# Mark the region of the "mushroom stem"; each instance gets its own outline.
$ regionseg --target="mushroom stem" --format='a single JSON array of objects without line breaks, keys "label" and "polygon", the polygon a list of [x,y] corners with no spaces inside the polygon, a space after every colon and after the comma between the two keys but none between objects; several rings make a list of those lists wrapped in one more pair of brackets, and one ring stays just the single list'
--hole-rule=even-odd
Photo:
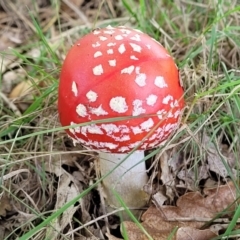
[{"label": "mushroom stem", "polygon": [[[111,190],[114,189],[118,193],[125,203],[129,209],[139,209],[143,207],[147,204],[149,198],[147,194],[143,191],[143,185],[147,184],[148,178],[146,171],[145,161],[140,162],[144,157],[144,151],[136,151],[128,156],[128,154],[117,154],[105,153],[101,152],[99,155],[100,159],[100,167],[101,175],[103,176],[111,171],[118,164],[125,158],[126,158],[111,174],[104,178],[102,186],[103,186],[104,192],[106,198],[106,202],[108,206],[108,210],[111,209],[115,209],[122,206],[121,205]],[[138,210],[132,212],[136,215],[140,211]]]}]

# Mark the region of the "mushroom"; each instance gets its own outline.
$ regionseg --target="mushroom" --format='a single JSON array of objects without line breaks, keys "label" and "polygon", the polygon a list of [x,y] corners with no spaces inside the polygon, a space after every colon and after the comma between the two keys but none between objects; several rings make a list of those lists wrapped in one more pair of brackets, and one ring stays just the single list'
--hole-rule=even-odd
[{"label": "mushroom", "polygon": [[87,148],[99,151],[99,161],[101,176],[108,175],[103,181],[103,188],[105,192],[106,202],[110,207],[117,208],[120,204],[114,195],[112,189],[118,193],[129,208],[141,208],[146,205],[149,198],[142,188],[148,181],[144,159],[144,150],[155,148],[168,138],[178,126],[184,104],[183,95],[183,89],[180,83],[178,69],[172,58],[162,45],[152,38],[138,30],[122,26],[118,27],[108,27],[101,29],[97,29],[84,36],[74,44],[68,53],[62,67],[59,88],[58,108],[60,121],[63,126],[71,126],[66,131],[75,143],[79,143]]}]

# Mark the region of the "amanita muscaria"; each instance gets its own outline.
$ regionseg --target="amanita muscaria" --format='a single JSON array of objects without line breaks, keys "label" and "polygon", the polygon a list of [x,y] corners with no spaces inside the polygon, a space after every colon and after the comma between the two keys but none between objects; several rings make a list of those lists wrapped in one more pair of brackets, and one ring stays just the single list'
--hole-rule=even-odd
[{"label": "amanita muscaria", "polygon": [[[113,187],[129,208],[140,208],[147,204],[148,196],[143,192],[143,187],[147,182],[148,178],[146,172],[145,162],[141,161],[144,157],[144,151],[158,146],[171,135],[178,126],[184,104],[183,95],[183,89],[180,83],[178,69],[172,58],[162,45],[147,35],[138,30],[125,27],[108,27],[95,30],[78,40],[69,51],[63,64],[60,78],[58,106],[60,121],[63,126],[76,126],[66,130],[67,134],[76,142],[88,148],[99,152],[101,174],[103,176],[110,171],[135,148],[136,149],[122,164],[103,180],[103,187],[105,191],[107,204],[113,207],[119,207],[119,203],[111,191]],[[121,121],[114,121],[114,118],[122,117]],[[105,120],[113,118],[112,123]],[[81,127],[74,125],[84,123]]]}]

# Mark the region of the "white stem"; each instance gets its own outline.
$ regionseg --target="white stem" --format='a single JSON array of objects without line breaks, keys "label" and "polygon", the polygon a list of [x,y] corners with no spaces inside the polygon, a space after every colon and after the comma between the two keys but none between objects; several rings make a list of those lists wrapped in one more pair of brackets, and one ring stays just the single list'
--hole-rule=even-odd
[{"label": "white stem", "polygon": [[149,198],[147,194],[143,190],[144,185],[148,182],[148,177],[146,171],[145,161],[140,162],[144,157],[144,151],[137,151],[127,157],[127,154],[121,154],[101,153],[99,154],[100,158],[100,167],[101,175],[103,176],[111,171],[118,164],[126,157],[128,158],[119,166],[108,176],[103,180],[103,184],[104,192],[106,196],[106,202],[110,208],[115,208],[120,207],[121,205],[116,198],[113,193],[111,189],[114,189],[121,197],[125,203],[129,208],[141,208],[145,206]]}]

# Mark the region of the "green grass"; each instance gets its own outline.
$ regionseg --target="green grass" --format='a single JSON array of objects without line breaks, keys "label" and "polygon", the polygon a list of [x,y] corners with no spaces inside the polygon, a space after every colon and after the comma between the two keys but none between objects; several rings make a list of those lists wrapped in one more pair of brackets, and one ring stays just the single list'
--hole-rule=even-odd
[{"label": "green grass", "polygon": [[[122,25],[127,24],[146,32],[164,45],[175,59],[180,70],[185,90],[186,109],[183,116],[180,130],[168,141],[164,147],[155,150],[147,156],[144,161],[178,142],[176,151],[184,153],[186,169],[194,169],[196,177],[196,189],[202,189],[197,183],[199,166],[205,164],[207,151],[201,139],[207,134],[218,150],[220,158],[225,165],[229,178],[235,183],[238,197],[239,195],[239,159],[240,93],[239,89],[240,83],[239,64],[240,54],[239,28],[240,7],[235,3],[230,4],[226,1],[185,1],[181,3],[174,1],[143,0],[133,1],[122,0],[120,2],[125,19],[120,20],[116,18],[111,21],[113,25]],[[18,62],[18,66],[26,71],[26,79],[32,80],[35,93],[30,105],[18,116],[0,100],[0,136],[1,192],[7,194],[14,199],[14,204],[21,204],[23,210],[35,216],[10,231],[5,239],[14,239],[18,236],[20,240],[30,239],[47,239],[48,230],[64,211],[78,202],[99,184],[100,180],[96,181],[76,197],[54,212],[46,206],[35,207],[31,199],[31,192],[25,193],[24,198],[13,186],[21,179],[8,180],[8,184],[2,179],[8,173],[17,169],[27,169],[38,177],[38,194],[50,204],[55,202],[47,199],[51,194],[48,184],[52,181],[57,189],[55,181],[44,169],[45,159],[64,155],[62,149],[54,146],[63,146],[64,129],[69,127],[61,127],[58,121],[56,107],[58,80],[63,57],[73,41],[91,30],[84,26],[71,32],[71,36],[59,37],[59,41],[52,41],[51,31],[43,29],[36,13],[31,11],[30,18],[35,29],[35,33],[26,45],[14,48],[8,54],[0,53],[0,69],[3,69],[1,58],[14,57]],[[240,209],[238,205],[224,234],[214,239],[227,239],[239,234],[239,230],[234,228],[240,215]],[[221,148],[222,142],[227,143],[235,159],[236,175],[226,163],[226,158],[222,155]],[[67,31],[61,24],[61,13],[58,1],[52,1],[52,7],[58,19],[55,27],[59,29],[60,35]],[[35,58],[29,54],[31,49],[38,49],[41,53]],[[106,23],[97,19],[95,22],[97,26],[104,26],[111,22]],[[59,232],[59,239],[71,239],[61,232]],[[139,227],[144,232],[140,221],[133,219]],[[127,240],[129,235],[123,229],[123,234]],[[217,183],[224,183],[226,179],[220,178]],[[3,77],[0,73],[0,87],[3,82]],[[120,120],[118,119],[106,119],[106,122]],[[119,196],[122,207],[127,208]],[[40,88],[38,82],[46,84]],[[149,233],[145,232],[147,237],[151,239]],[[103,3],[102,7],[106,7]]]}]

